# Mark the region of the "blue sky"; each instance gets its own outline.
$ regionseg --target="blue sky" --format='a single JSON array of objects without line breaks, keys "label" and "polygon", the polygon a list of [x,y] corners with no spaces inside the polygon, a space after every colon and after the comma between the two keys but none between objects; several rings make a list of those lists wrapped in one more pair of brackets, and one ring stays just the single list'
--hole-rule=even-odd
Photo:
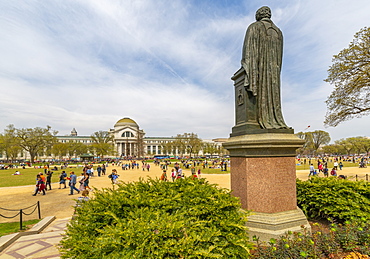
[{"label": "blue sky", "polygon": [[325,128],[323,124],[326,108],[325,101],[333,87],[324,81],[333,55],[347,47],[356,32],[369,24],[370,1],[366,0],[315,0],[255,1],[210,0],[206,1],[174,0],[161,1],[147,0],[110,0],[16,1],[0,0],[0,132],[9,124],[14,124],[16,128],[41,127],[49,125],[61,135],[67,135],[75,127],[79,135],[89,135],[96,131],[112,128],[116,121],[124,117],[129,117],[136,121],[148,136],[174,136],[179,133],[192,132],[205,139],[229,136],[235,123],[233,82],[229,79],[240,66],[242,46],[246,28],[253,22],[256,10],[265,4],[272,9],[272,20],[284,33],[284,54],[282,76],[282,106],[286,123],[298,132],[304,130],[310,125],[309,131],[324,130],[329,132],[333,140],[354,136],[369,136],[370,118],[366,117],[345,122],[334,128]]}]

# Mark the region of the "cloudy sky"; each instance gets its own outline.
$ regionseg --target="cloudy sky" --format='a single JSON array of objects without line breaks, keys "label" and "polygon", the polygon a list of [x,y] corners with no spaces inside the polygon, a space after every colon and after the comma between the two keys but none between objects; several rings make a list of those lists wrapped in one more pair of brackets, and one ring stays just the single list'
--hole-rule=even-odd
[{"label": "cloudy sky", "polygon": [[136,121],[148,136],[174,136],[179,133],[192,132],[205,139],[221,137],[228,137],[234,124],[234,87],[230,78],[240,67],[241,51],[246,28],[254,21],[255,10],[266,4],[272,9],[272,20],[284,33],[284,55],[282,75],[282,105],[286,123],[298,132],[310,127],[307,131],[324,130],[329,132],[333,140],[354,136],[369,136],[370,118],[366,117],[345,122],[334,128],[325,128],[323,122],[326,111],[325,100],[332,90],[332,86],[324,82],[333,55],[347,47],[356,32],[369,24],[370,0],[278,0],[165,0],[161,1],[149,0],[60,0],[18,1],[0,0],[0,133],[10,124],[14,124],[16,128],[45,127],[49,125],[61,135],[67,135],[75,127],[79,135],[90,135],[95,131],[112,129],[116,121],[124,117],[129,117]]}]

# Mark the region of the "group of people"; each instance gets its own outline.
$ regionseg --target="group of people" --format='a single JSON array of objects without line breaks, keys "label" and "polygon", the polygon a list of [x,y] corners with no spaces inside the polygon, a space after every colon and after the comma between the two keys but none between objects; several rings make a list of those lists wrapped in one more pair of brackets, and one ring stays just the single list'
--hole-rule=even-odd
[{"label": "group of people", "polygon": [[[326,163],[324,166],[322,163],[318,162],[318,172],[316,168],[315,170],[313,163],[310,164],[309,173],[308,177],[313,176],[317,176],[320,174],[318,173],[323,173],[324,176],[327,177],[329,176],[329,170]],[[330,173],[331,176],[338,176],[337,171],[339,165],[340,170],[342,170],[343,165],[340,161],[340,164],[334,162],[334,165]],[[344,179],[346,179],[346,176],[342,175],[339,175],[339,178]]]},{"label": "group of people", "polygon": [[[79,192],[87,189],[90,190],[89,184],[89,180],[91,176],[92,172],[90,166],[86,166],[83,171],[83,172],[79,178],[72,170],[68,177],[67,174],[64,170],[59,176],[59,189],[67,189],[67,182],[68,180],[68,185],[70,189],[69,195],[73,195],[75,191]],[[41,172],[37,174],[36,179],[36,184],[35,191],[33,195],[34,197],[38,194],[46,195],[46,190],[52,190],[51,186],[53,171],[47,171],[46,176]],[[76,187],[77,183],[80,184],[79,188]]]},{"label": "group of people", "polygon": [[[173,169],[171,171],[171,177],[173,182],[178,179],[185,178],[185,175],[182,169],[177,162],[175,165]],[[196,169],[193,165],[191,168],[191,176],[194,178],[200,178],[201,173],[201,169],[198,169],[196,173]],[[162,169],[163,171],[162,176],[161,174],[160,180],[167,181],[168,181],[167,172],[167,170],[166,169]]]}]

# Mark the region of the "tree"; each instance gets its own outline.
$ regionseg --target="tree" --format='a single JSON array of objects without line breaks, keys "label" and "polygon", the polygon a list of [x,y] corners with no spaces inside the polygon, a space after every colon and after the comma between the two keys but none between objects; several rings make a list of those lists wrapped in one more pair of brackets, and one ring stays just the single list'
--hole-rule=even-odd
[{"label": "tree", "polygon": [[352,146],[352,150],[353,150],[355,154],[359,154],[362,153],[363,147],[361,144],[362,137],[349,137],[351,138],[347,138],[346,141],[350,143]]},{"label": "tree", "polygon": [[79,142],[68,142],[68,147],[67,151],[70,158],[73,156],[75,156],[75,158],[80,155],[87,153],[88,148],[87,145]]},{"label": "tree", "polygon": [[360,141],[360,145],[362,146],[362,150],[366,152],[367,156],[369,154],[370,150],[370,139],[365,137],[359,137],[362,138],[358,141]]},{"label": "tree", "polygon": [[91,146],[94,151],[95,151],[96,155],[102,157],[105,155],[112,154],[114,150],[113,143],[114,136],[113,135],[106,131],[97,131],[99,132],[94,132],[91,136],[93,143]]},{"label": "tree", "polygon": [[296,134],[297,136],[305,141],[302,148],[301,148],[297,151],[302,154],[305,153],[311,153],[316,152],[319,148],[321,146],[329,143],[330,141],[330,136],[328,132],[320,130],[315,130],[317,131],[309,132],[299,132]]},{"label": "tree", "polygon": [[55,136],[58,132],[56,131],[51,132],[51,128],[52,127],[48,126],[45,128],[38,127],[34,128],[24,128],[15,130],[16,135],[19,140],[19,145],[26,151],[30,154],[31,163],[33,163],[36,156],[44,153],[46,148],[53,145],[57,140]]},{"label": "tree", "polygon": [[345,139],[342,139],[335,141],[335,144],[340,145],[345,151],[347,155],[351,155],[350,154],[353,148],[353,146],[350,142]]},{"label": "tree", "polygon": [[52,154],[56,157],[60,157],[58,158],[62,159],[62,157],[67,155],[69,147],[68,143],[63,143],[57,142],[59,143],[55,143],[51,149]]},{"label": "tree", "polygon": [[342,153],[340,152],[344,149],[342,147],[336,144],[332,144],[330,145],[326,145],[321,148],[322,152],[325,154],[334,155],[338,155]]},{"label": "tree", "polygon": [[208,154],[212,156],[213,155],[219,152],[220,151],[219,146],[215,143],[203,142],[203,154]]},{"label": "tree", "polygon": [[328,71],[328,78],[324,80],[335,86],[333,91],[326,101],[327,107],[327,112],[324,124],[336,127],[339,123],[355,118],[370,114],[370,28],[365,27],[355,34],[354,39],[350,44],[348,48],[343,49],[338,55],[334,55],[332,62],[333,62]]},{"label": "tree", "polygon": [[301,139],[304,140],[304,145],[296,151],[301,154],[307,153],[311,153],[312,150],[310,150],[311,139],[311,135],[306,132],[299,132],[295,134]]},{"label": "tree", "polygon": [[311,138],[311,144],[314,150],[317,151],[320,146],[323,145],[327,144],[329,143],[331,139],[329,133],[321,130],[317,130],[313,132],[309,132],[310,136],[311,134],[310,140]]},{"label": "tree", "polygon": [[7,126],[8,127],[4,130],[4,134],[0,134],[0,143],[1,151],[5,152],[6,159],[9,160],[9,159],[14,160],[18,157],[18,155],[22,150],[22,149],[19,145],[19,140],[16,135],[16,130],[13,124],[11,124]]},{"label": "tree", "polygon": [[185,133],[183,134],[178,134],[176,137],[175,144],[179,149],[182,154],[185,152],[189,154],[191,158],[192,153],[193,154],[198,154],[202,146],[202,142],[195,133]]},{"label": "tree", "polygon": [[139,158],[144,156],[144,137],[145,133],[142,131],[139,130],[139,128],[136,132],[137,149],[136,152],[137,157],[139,157]]}]

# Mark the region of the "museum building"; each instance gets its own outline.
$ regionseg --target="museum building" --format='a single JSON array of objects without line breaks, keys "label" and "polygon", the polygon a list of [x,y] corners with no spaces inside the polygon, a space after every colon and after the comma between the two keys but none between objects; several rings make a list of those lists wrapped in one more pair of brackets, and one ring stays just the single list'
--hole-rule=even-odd
[{"label": "museum building", "polygon": [[[139,125],[133,120],[131,118],[125,117],[116,122],[113,129],[109,129],[108,132],[113,135],[113,142],[115,150],[119,156],[137,156],[140,152],[144,155],[175,155],[173,156],[179,155],[178,150],[163,150],[163,146],[168,143],[175,141],[176,137],[146,137],[144,130],[140,129]],[[91,144],[92,140],[91,136],[78,136],[77,132],[74,128],[69,136],[57,136],[58,140],[63,143],[72,142],[80,142],[86,144]],[[202,140],[203,142],[216,143],[219,147],[224,140],[226,139],[216,139],[212,140]]]}]

